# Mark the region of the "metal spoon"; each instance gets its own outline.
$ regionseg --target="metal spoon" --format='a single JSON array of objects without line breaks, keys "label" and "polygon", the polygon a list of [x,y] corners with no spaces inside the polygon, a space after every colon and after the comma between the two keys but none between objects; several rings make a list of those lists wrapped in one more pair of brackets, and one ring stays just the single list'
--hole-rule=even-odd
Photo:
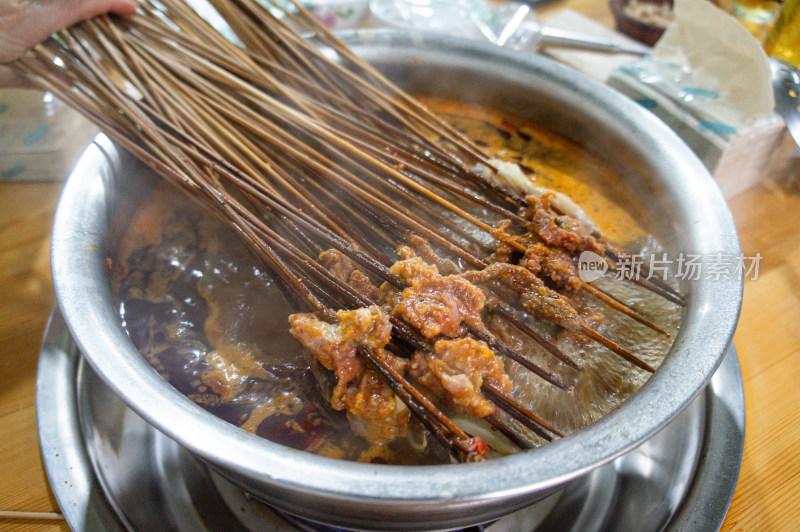
[{"label": "metal spoon", "polygon": [[789,63],[777,58],[769,58],[770,67],[772,72],[772,83],[776,105],[776,111],[783,119],[789,131],[796,143],[800,146],[800,70]]},{"label": "metal spoon", "polygon": [[[484,37],[491,42],[499,46],[507,46],[514,49],[534,50],[540,46],[563,46],[615,53],[627,53],[639,55],[646,55],[652,52],[652,47],[635,43],[622,43],[587,33],[546,26],[541,24],[529,4],[521,4],[513,3],[498,9],[497,14],[501,14],[498,18],[504,21],[501,27],[491,27],[476,14],[471,15],[472,21]],[[511,13],[510,17],[501,16],[507,13]]]}]

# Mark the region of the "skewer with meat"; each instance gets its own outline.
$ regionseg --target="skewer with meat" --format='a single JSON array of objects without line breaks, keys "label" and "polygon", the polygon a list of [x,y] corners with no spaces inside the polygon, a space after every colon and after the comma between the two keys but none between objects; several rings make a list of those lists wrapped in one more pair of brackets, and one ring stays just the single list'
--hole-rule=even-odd
[{"label": "skewer with meat", "polygon": [[[556,248],[562,249],[574,257],[585,251],[591,251],[606,258],[613,272],[616,268],[616,264],[620,259],[630,255],[626,250],[606,238],[591,218],[573,201],[565,194],[537,186],[523,172],[519,165],[498,159],[490,159],[493,169],[481,164],[477,169],[486,179],[500,184],[513,194],[517,201],[513,201],[519,208],[518,217],[531,221],[528,225],[528,235],[535,235],[536,239]],[[662,280],[657,278],[650,279],[632,278],[625,276],[628,280],[645,288],[678,305],[685,305],[685,299],[677,291]],[[493,260],[509,263],[508,257],[514,249],[505,243],[497,245]],[[607,298],[598,296],[617,310],[621,310],[620,306],[613,303]],[[504,233],[511,222],[500,222],[509,224],[505,227],[499,226]],[[647,276],[648,270],[644,266],[640,269]],[[643,323],[645,323],[629,313],[625,313]],[[525,196],[523,201],[517,195]],[[658,327],[650,327],[662,332]],[[520,235],[517,239],[527,237]]]},{"label": "skewer with meat", "polygon": [[[487,297],[475,284],[485,284],[493,280],[502,280],[521,290],[520,295],[524,309],[539,319],[553,322],[570,331],[580,330],[579,313],[571,306],[568,299],[557,292],[545,286],[543,281],[526,267],[498,262],[490,265],[483,270],[471,270],[461,274],[455,274],[444,277],[439,275],[437,267],[427,263],[417,256],[415,250],[402,245],[398,251],[401,257],[408,257],[393,266],[390,271],[411,282],[413,286],[430,286],[439,290],[438,297],[451,297],[449,304],[454,305],[453,300],[458,301],[455,305],[460,312],[449,313],[450,318],[459,317],[470,325],[478,325],[485,328],[479,316]],[[443,264],[455,266],[452,262],[444,260],[436,254],[424,240],[418,237],[412,237],[410,242],[430,259]],[[409,300],[403,308],[403,317],[410,317],[421,324],[425,320],[404,310],[408,307],[413,307],[414,302]],[[419,293],[410,291],[406,297],[410,300]],[[453,329],[453,323],[448,323],[448,330]],[[546,251],[550,251],[547,247],[541,246]],[[433,304],[429,300],[422,303]],[[539,250],[534,244],[533,249]]]},{"label": "skewer with meat", "polygon": [[353,431],[373,443],[385,443],[406,434],[410,413],[389,387],[357,354],[358,345],[378,350],[395,369],[402,373],[406,362],[382,349],[391,339],[391,326],[388,315],[377,306],[352,310],[341,310],[336,313],[338,324],[328,323],[311,314],[294,314],[289,317],[291,332],[312,354],[321,365],[334,372],[338,380],[330,397],[331,406],[338,410],[346,410]]},{"label": "skewer with meat", "polygon": [[[426,338],[445,336],[435,342],[430,352],[417,351],[408,367],[410,375],[427,388],[431,395],[447,401],[458,410],[469,415],[484,417],[495,412],[497,408],[480,393],[484,380],[502,392],[510,392],[511,382],[500,359],[486,343],[467,336],[467,327],[485,328],[480,316],[485,299],[482,291],[459,275],[441,276],[436,266],[426,263],[410,247],[400,247],[399,252],[402,259],[393,265],[389,272],[410,284],[402,292],[395,294],[393,314],[404,319]],[[386,395],[376,374],[365,369],[355,350],[358,345],[379,350],[381,359],[387,356],[397,374],[404,374],[407,362],[390,354],[382,348],[390,341],[391,327],[387,314],[377,306],[337,312],[338,325],[326,323],[309,314],[296,314],[291,317],[292,332],[312,353],[323,366],[333,371],[339,380],[331,396],[332,406],[337,409],[345,408],[350,416],[354,431],[374,442],[405,435],[405,427],[399,429],[390,417],[383,423],[378,422],[379,414],[390,416],[393,412],[386,402],[375,399]],[[326,250],[319,258],[338,279],[362,279],[355,264],[339,252]],[[374,293],[369,284],[361,292]]]},{"label": "skewer with meat", "polygon": [[[553,248],[562,250],[576,259],[581,252],[589,251],[606,258],[612,270],[616,269],[616,263],[623,257],[629,256],[629,253],[603,236],[596,227],[587,226],[582,217],[567,213],[560,213],[555,203],[557,197],[551,193],[526,196],[527,205],[521,208],[519,214],[524,218],[530,220],[528,231]],[[685,305],[683,297],[663,281],[657,278],[646,280],[638,277],[630,278],[625,276],[631,281],[642,286],[679,305]],[[603,297],[599,297],[619,310],[619,308]],[[642,273],[648,274],[647,268],[642,266]],[[655,326],[655,330],[662,331]]]},{"label": "skewer with meat", "polygon": [[[662,334],[667,333],[644,316],[613,297],[581,279],[579,275],[577,263],[580,253],[588,251],[599,255],[614,253],[611,249],[620,249],[599,236],[599,232],[589,232],[579,219],[566,215],[559,215],[551,209],[552,194],[547,193],[537,196],[527,195],[528,205],[520,209],[523,217],[530,220],[528,231],[519,235],[513,234],[511,220],[501,220],[495,228],[507,235],[506,240],[498,241],[490,258],[495,264],[502,263],[515,264],[525,268],[556,289],[575,294],[584,290],[615,310]],[[668,299],[678,302],[669,292],[657,287],[647,286]],[[524,249],[522,256],[509,242],[517,243],[517,249]],[[590,321],[599,322],[601,317],[595,314]],[[639,284],[647,285],[647,281],[633,280]],[[583,307],[582,302],[577,300],[577,307]],[[611,260],[612,270],[615,264]]]},{"label": "skewer with meat", "polygon": [[553,247],[561,249],[571,254],[576,255],[584,251],[591,251],[601,256],[605,255],[605,245],[595,236],[584,229],[576,218],[565,214],[558,214],[553,211],[552,204],[554,196],[551,192],[539,195],[530,195],[526,197],[527,205],[521,208],[519,214],[530,222],[529,230],[545,243]]},{"label": "skewer with meat", "polygon": [[564,249],[547,244],[541,240],[533,230],[516,236],[512,230],[512,224],[510,220],[502,220],[494,226],[499,230],[510,236],[525,249],[523,256],[505,241],[498,241],[495,245],[494,253],[490,257],[491,262],[517,264],[526,268],[539,277],[557,288],[572,292],[578,292],[583,284],[579,277],[575,257]]},{"label": "skewer with meat", "polygon": [[480,314],[485,302],[485,296],[481,290],[459,275],[441,276],[437,267],[424,261],[409,247],[401,246],[398,251],[399,255],[406,258],[397,262],[389,269],[390,273],[400,278],[410,285],[402,291],[400,300],[393,310],[394,315],[402,318],[417,329],[425,338],[432,338],[441,334],[451,337],[463,336],[466,332],[464,325],[484,329]]},{"label": "skewer with meat", "polygon": [[492,384],[503,392],[510,392],[512,383],[506,373],[502,362],[485,342],[466,337],[457,339],[443,339],[436,342],[433,353],[429,357],[417,351],[410,364],[408,373],[438,397],[445,398],[460,412],[477,417],[485,417],[497,411],[495,405],[480,393],[484,381]]},{"label": "skewer with meat", "polygon": [[519,295],[521,304],[525,310],[536,318],[554,323],[571,332],[579,332],[582,327],[579,314],[570,304],[568,299],[557,292],[545,286],[544,282],[526,268],[512,264],[494,263],[483,270],[466,272],[463,277],[473,283],[478,284],[487,283],[494,280],[499,280],[519,290]]}]

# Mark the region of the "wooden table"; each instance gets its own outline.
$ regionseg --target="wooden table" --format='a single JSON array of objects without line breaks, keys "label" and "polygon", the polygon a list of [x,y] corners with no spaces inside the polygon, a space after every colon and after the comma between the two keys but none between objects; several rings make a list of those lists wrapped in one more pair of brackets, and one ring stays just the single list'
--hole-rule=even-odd
[{"label": "wooden table", "polygon": [[[773,177],[731,199],[730,203],[746,255],[762,254],[758,280],[747,280],[741,318],[735,340],[742,368],[746,396],[747,428],[744,459],[739,484],[723,530],[796,530],[800,523],[800,444],[800,334],[800,184]],[[55,303],[49,270],[49,234],[61,184],[0,183],[0,510],[59,512],[58,506],[50,490],[40,460],[35,420],[35,385],[37,357],[47,319]],[[611,26],[611,16],[605,3],[592,0],[566,0],[545,6],[544,12],[567,6]],[[64,522],[0,518],[0,530],[68,530]]]},{"label": "wooden table", "polygon": [[[61,184],[36,184],[0,183],[0,510],[58,512],[58,506],[49,488],[39,453],[35,414],[35,385],[38,354],[46,323],[55,303],[49,268],[49,244],[52,219],[61,188]],[[0,520],[0,530],[69,530],[64,522],[49,523],[29,520]]]}]

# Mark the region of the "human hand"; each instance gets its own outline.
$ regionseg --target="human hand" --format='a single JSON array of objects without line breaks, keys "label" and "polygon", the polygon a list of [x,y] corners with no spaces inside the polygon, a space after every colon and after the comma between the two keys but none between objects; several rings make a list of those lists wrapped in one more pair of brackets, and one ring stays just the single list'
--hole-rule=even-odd
[{"label": "human hand", "polygon": [[30,48],[43,41],[54,32],[96,15],[108,12],[125,15],[132,13],[136,8],[136,0],[0,0],[0,86],[27,86],[26,81],[18,76],[14,71],[2,63],[8,63],[20,57]]}]

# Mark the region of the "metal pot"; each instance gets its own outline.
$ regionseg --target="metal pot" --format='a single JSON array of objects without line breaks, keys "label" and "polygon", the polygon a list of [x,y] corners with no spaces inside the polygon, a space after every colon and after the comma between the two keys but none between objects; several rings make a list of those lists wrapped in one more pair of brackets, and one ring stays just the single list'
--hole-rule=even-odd
[{"label": "metal pot", "polygon": [[[137,351],[122,328],[111,297],[106,259],[115,234],[109,221],[123,219],[115,210],[118,198],[139,186],[136,178],[143,166],[102,136],[87,151],[66,185],[56,216],[52,242],[53,275],[58,301],[77,344],[97,373],[121,399],[148,422],[211,465],[218,472],[269,503],[296,514],[338,526],[368,528],[378,522],[383,529],[410,530],[454,527],[484,522],[523,507],[643,443],[684,409],[709,381],[731,341],[741,304],[742,282],[736,279],[686,281],[682,289],[687,298],[681,330],[661,367],[640,390],[615,411],[583,430],[539,449],[481,463],[434,466],[403,467],[345,462],[300,452],[254,436],[207,413],[167,384]],[[647,221],[658,221],[649,228],[671,253],[739,255],[740,249],[731,215],[708,172],[682,141],[653,115],[612,90],[580,74],[541,57],[512,52],[483,43],[412,33],[384,32],[354,32],[344,37],[355,51],[412,92],[464,99],[518,114],[541,123],[602,157],[634,192],[629,208]]]}]

